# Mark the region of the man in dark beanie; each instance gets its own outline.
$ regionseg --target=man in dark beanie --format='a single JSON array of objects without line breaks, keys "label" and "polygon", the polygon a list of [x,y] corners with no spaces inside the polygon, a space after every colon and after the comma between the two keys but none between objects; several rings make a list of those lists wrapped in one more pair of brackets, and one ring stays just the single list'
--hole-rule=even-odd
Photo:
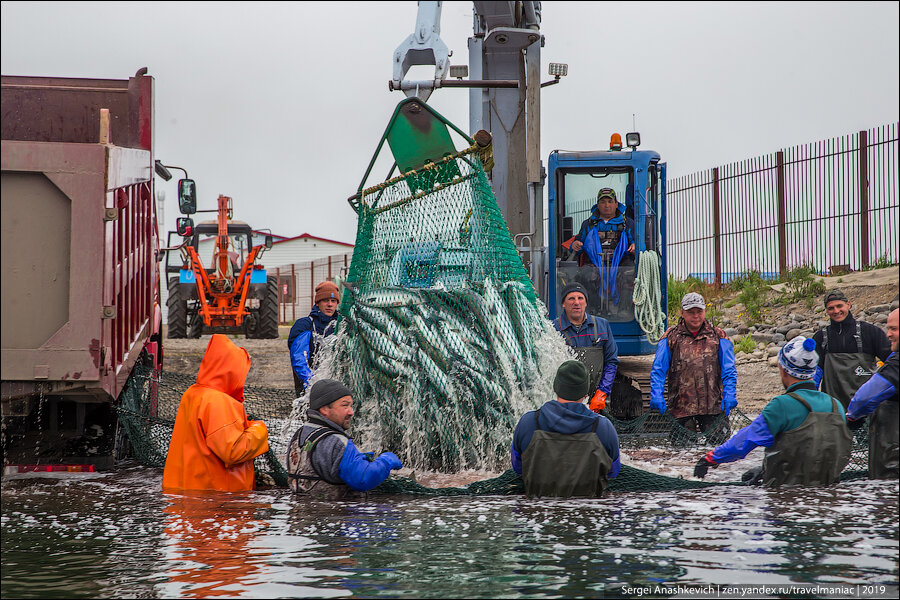
[{"label": "man in dark beanie", "polygon": [[308,316],[295,321],[289,334],[288,344],[296,393],[297,397],[303,394],[316,366],[316,355],[323,339],[333,333],[340,301],[340,293],[336,284],[330,281],[323,281],[316,286],[313,307]]},{"label": "man in dark beanie", "polygon": [[592,375],[592,396],[588,406],[591,410],[598,413],[606,407],[606,400],[612,389],[619,362],[617,345],[613,336],[607,319],[586,313],[588,293],[582,284],[573,281],[563,289],[561,300],[562,314],[553,321],[555,327],[564,337],[568,345],[574,348],[579,359],[586,364]]},{"label": "man in dark beanie", "polygon": [[295,433],[288,447],[286,461],[292,491],[298,494],[323,499],[341,499],[359,497],[388,478],[391,470],[402,468],[402,463],[395,454],[388,452],[382,453],[376,458],[373,453],[362,453],[355,446],[348,433],[353,412],[353,401],[350,390],[340,382],[329,378],[315,383],[310,390],[307,423]]},{"label": "man in dark beanie", "polygon": [[522,475],[528,496],[552,496],[559,497],[582,496],[592,497],[602,495],[608,484],[608,479],[616,476],[620,468],[619,446],[616,432],[609,419],[591,411],[585,404],[590,392],[590,375],[584,363],[571,359],[560,366],[554,380],[554,390],[558,399],[546,402],[539,410],[527,412],[516,426],[511,453],[513,470]]}]

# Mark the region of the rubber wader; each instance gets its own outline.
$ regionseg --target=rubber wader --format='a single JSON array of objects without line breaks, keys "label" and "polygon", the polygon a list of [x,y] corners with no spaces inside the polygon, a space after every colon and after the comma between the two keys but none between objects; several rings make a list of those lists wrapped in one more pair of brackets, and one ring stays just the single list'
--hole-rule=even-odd
[{"label": "rubber wader", "polygon": [[900,404],[895,400],[888,399],[880,403],[870,419],[869,428],[869,453],[868,466],[870,479],[896,479],[900,478],[900,432],[897,425],[900,418]]},{"label": "rubber wader", "polygon": [[870,354],[864,353],[862,349],[861,330],[859,322],[857,322],[854,337],[857,344],[857,353],[828,353],[828,329],[824,327],[822,348],[825,355],[823,374],[820,390],[839,400],[846,410],[855,392],[875,373],[877,365],[876,357]]},{"label": "rubber wader", "polygon": [[763,463],[762,481],[768,487],[783,485],[828,485],[837,481],[851,457],[852,437],[834,397],[831,412],[813,412],[809,404],[794,392],[787,394],[804,405],[810,412],[799,427],[778,435],[773,446],[767,449]]},{"label": "rubber wader", "polygon": [[336,431],[323,425],[310,433],[301,445],[300,443],[303,427],[296,432],[289,443],[286,460],[290,488],[295,494],[314,497],[318,499],[342,499],[360,497],[366,497],[363,493],[357,492],[345,484],[333,484],[323,479],[316,471],[312,464],[312,454],[318,446],[318,442],[330,435],[339,435]]},{"label": "rubber wader", "polygon": [[596,391],[600,383],[605,365],[605,347],[579,347],[573,349],[577,357],[588,369],[590,376],[590,396]]},{"label": "rubber wader", "polygon": [[569,497],[573,496],[588,497],[600,497],[608,485],[607,476],[612,464],[612,460],[596,434],[599,418],[595,421],[591,433],[565,434],[541,430],[538,421],[540,409],[534,412],[536,429],[528,446],[523,454],[523,477],[526,494],[531,497]]}]

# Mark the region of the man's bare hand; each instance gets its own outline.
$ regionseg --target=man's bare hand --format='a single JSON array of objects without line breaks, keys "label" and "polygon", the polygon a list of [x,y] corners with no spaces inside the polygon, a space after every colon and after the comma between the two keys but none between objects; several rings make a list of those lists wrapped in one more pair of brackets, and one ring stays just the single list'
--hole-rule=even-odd
[{"label": "man's bare hand", "polygon": [[583,246],[583,242],[575,240],[571,245],[571,249],[576,252],[580,251]]}]

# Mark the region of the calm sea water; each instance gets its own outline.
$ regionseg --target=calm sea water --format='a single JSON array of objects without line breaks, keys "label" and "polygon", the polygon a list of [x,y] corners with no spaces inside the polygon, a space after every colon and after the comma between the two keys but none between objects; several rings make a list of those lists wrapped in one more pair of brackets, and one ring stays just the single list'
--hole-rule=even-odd
[{"label": "calm sea water", "polygon": [[135,466],[104,474],[66,474],[56,478],[4,479],[2,486],[2,597],[43,598],[134,598],[459,597],[572,598],[634,596],[636,586],[648,586],[664,597],[678,593],[662,586],[811,583],[853,586],[854,594],[867,590],[877,597],[896,598],[898,587],[898,482],[855,481],[828,488],[781,490],[724,487],[693,491],[620,494],[597,500],[532,500],[522,497],[443,498],[375,497],[363,502],[300,503],[281,489],[242,494],[165,495],[160,492],[162,470]]}]

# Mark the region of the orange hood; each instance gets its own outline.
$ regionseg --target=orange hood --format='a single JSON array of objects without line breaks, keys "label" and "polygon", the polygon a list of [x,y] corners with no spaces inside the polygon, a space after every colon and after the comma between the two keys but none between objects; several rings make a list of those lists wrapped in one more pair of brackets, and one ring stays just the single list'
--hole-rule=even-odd
[{"label": "orange hood", "polygon": [[244,386],[251,364],[251,359],[246,350],[235,345],[227,336],[220,334],[214,334],[211,338],[200,366],[197,378],[197,384],[202,386],[220,391],[241,402],[244,402]]}]

